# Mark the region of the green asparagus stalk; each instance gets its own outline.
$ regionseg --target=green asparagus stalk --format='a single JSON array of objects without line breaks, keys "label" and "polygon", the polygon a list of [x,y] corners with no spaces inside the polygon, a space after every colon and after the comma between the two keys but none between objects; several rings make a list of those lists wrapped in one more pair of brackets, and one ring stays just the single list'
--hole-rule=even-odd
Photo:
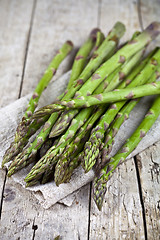
[{"label": "green asparagus stalk", "polygon": [[[51,104],[43,107],[41,108],[37,111],[35,113],[33,116],[33,119],[38,119],[57,111],[61,111],[63,108],[63,106],[59,104],[55,103],[56,104]],[[101,93],[102,90],[103,92],[105,88],[105,86],[106,88],[109,83],[110,82],[111,82],[113,78],[120,69],[121,68],[118,68],[108,76],[107,79],[106,78],[102,84],[100,84],[100,86],[94,91],[97,93]],[[65,110],[65,107],[64,108]]]},{"label": "green asparagus stalk", "polygon": [[[59,141],[57,145],[50,148],[49,150],[44,157],[37,162],[33,167],[30,172],[25,179],[26,182],[30,182],[32,180],[38,179],[42,177],[43,173],[44,173],[49,169],[53,167],[59,157],[63,152],[64,151],[66,146],[72,142],[79,126],[83,126],[83,125],[88,118],[90,113],[85,111],[81,111],[81,114],[78,114],[74,120],[73,118],[73,120],[70,127],[66,132],[65,134],[61,136]],[[17,165],[15,166],[11,166],[11,168],[9,168],[9,175],[13,173],[13,171],[17,170]]]},{"label": "green asparagus stalk", "polygon": [[[81,151],[84,145],[84,138],[86,135],[86,128],[88,131],[92,127],[94,123],[97,119],[97,114],[92,115],[89,120],[85,123],[81,129],[83,129],[77,136],[75,140],[68,146],[67,146],[65,150],[58,161],[57,167],[55,169],[55,181],[57,186],[60,184],[69,180],[71,176],[74,169],[80,164],[80,160],[78,156],[77,158],[77,149],[79,154]],[[125,110],[131,111],[135,105],[139,102],[139,99],[132,101],[128,104],[128,108],[125,107]],[[149,81],[149,82],[153,82],[159,74],[157,76],[157,72],[155,72]],[[124,111],[124,114],[126,118],[126,111]],[[118,118],[119,121],[121,119],[121,123],[122,121],[122,119],[120,118]],[[117,123],[120,124],[119,122]],[[80,148],[79,146],[80,144]]]},{"label": "green asparagus stalk", "polygon": [[[103,62],[103,61],[111,56],[115,50],[117,46],[119,40],[123,35],[125,31],[125,28],[123,24],[119,22],[117,22],[106,38],[98,49],[94,55],[94,56],[89,62],[82,73],[77,80],[73,86],[70,90],[66,92],[66,94],[63,99],[63,100],[68,99],[74,96],[74,95],[90,77],[95,71]],[[50,137],[54,137],[60,135],[68,126],[71,120],[78,112],[79,111],[75,112],[74,110],[74,114],[71,112],[63,112],[65,113],[61,115],[63,116],[59,118],[55,125],[52,129],[50,135]],[[62,128],[62,122],[65,127]]]},{"label": "green asparagus stalk", "polygon": [[[60,184],[60,180],[62,179],[64,175],[67,170],[67,166],[66,166],[68,163],[67,159],[65,159],[64,163],[62,159],[62,162],[60,159],[59,161],[57,165],[56,164],[56,169],[59,169],[55,171],[55,182],[56,180],[57,184]],[[103,112],[104,112],[105,108],[104,107],[101,109],[102,108],[98,109],[98,110],[93,116],[95,117],[91,118],[90,124],[87,126],[91,125],[89,126],[93,126],[93,125],[98,118],[100,117]],[[142,55],[137,54],[138,59],[136,58],[135,60],[137,61],[140,57]],[[130,68],[126,68],[125,72],[128,73],[126,72],[130,70],[126,70]],[[72,172],[74,168],[73,167],[72,165]],[[113,78],[113,75],[111,74],[112,77],[110,78]],[[73,162],[75,162],[74,160]],[[131,67],[131,64],[130,65]]]},{"label": "green asparagus stalk", "polygon": [[[56,55],[51,62],[40,81],[37,86],[30,100],[26,110],[22,119],[18,126],[15,134],[15,138],[6,152],[3,159],[2,166],[3,167],[5,163],[11,160],[22,148],[22,146],[20,149],[20,142],[23,146],[25,142],[26,144],[26,134],[29,135],[31,134],[27,132],[32,130],[29,130],[34,128],[32,124],[32,128],[29,127],[31,121],[31,117],[34,111],[37,106],[39,99],[43,91],[48,85],[50,81],[55,74],[58,67],[63,60],[73,48],[73,45],[71,41],[68,41],[63,44],[62,48],[58,51]],[[35,129],[35,124],[34,127]]]},{"label": "green asparagus stalk", "polygon": [[[42,169],[44,169],[44,172],[41,173],[43,174],[47,169],[45,169],[46,165],[47,167],[51,165],[53,160],[55,156],[58,157],[63,151],[66,145],[67,144],[72,140],[78,128],[82,126],[88,118],[91,113],[92,112],[81,111],[81,114],[77,115],[78,116],[74,119],[73,120],[70,127],[66,132],[60,139],[57,145],[49,149],[49,150],[46,154],[35,166],[38,165],[38,167],[41,162],[42,164]],[[10,176],[19,170],[23,168],[29,164],[33,161],[38,149],[39,149],[39,145],[41,145],[42,141],[44,142],[43,138],[43,134],[45,134],[42,129],[41,133],[41,137],[40,135],[38,139],[37,137],[37,141],[34,141],[29,149],[26,149],[16,157],[9,167],[8,172],[8,176]],[[33,147],[33,144],[37,144],[37,145]],[[45,163],[48,161],[48,164]]]},{"label": "green asparagus stalk", "polygon": [[[59,143],[60,137],[57,138],[57,139],[53,141],[53,139],[48,139],[46,142],[46,144],[44,143],[41,148],[40,151],[40,158],[42,158],[53,145],[57,145],[58,141]],[[45,172],[40,180],[39,180],[41,184],[45,184],[46,183],[54,180],[54,167],[56,166],[53,166],[53,168],[48,170],[48,171]],[[34,185],[34,181],[30,181],[32,182],[28,182],[26,185],[26,187],[33,185],[32,186]],[[51,140],[52,144],[50,146],[50,142]]]},{"label": "green asparagus stalk", "polygon": [[[85,152],[84,156],[85,170],[86,172],[90,170],[94,165],[99,154],[99,150],[104,138],[105,133],[111,123],[112,122],[119,111],[123,106],[126,102],[128,100],[124,100],[124,101],[113,103],[110,107],[102,117],[98,124],[97,125],[93,130],[89,141],[86,143],[84,151]],[[127,86],[126,89],[131,88],[145,84],[147,81],[156,70],[158,66],[159,63],[160,65],[160,50],[157,50],[155,54],[154,54],[146,65],[133,81],[128,85]],[[126,84],[121,83],[123,84],[118,87],[120,88]]]},{"label": "green asparagus stalk", "polygon": [[[112,90],[119,85],[119,84],[125,77],[133,68],[137,63],[139,63],[142,56],[144,52],[144,50],[142,50],[137,53],[123,66],[118,68],[109,75],[97,88],[94,92],[95,94],[99,94],[103,92],[107,92],[110,90]],[[71,108],[70,107],[70,101],[75,101],[75,102],[79,101],[79,99],[72,99],[74,100],[63,101],[58,104],[57,103],[48,105],[38,110],[33,116],[33,118],[37,118],[45,116],[45,115],[53,113],[55,111],[59,111],[65,109],[63,106]],[[81,97],[80,99],[81,102]],[[69,106],[67,106],[68,104]]]},{"label": "green asparagus stalk", "polygon": [[[66,89],[61,95],[57,97],[57,100],[61,100],[64,96],[65,94],[74,83],[75,79],[76,81],[78,77],[79,77],[83,70],[85,66],[88,59],[88,54],[89,56],[90,52],[94,51],[96,45],[96,49],[101,43],[101,41],[103,34],[100,30],[101,29],[96,28],[91,31],[91,32],[88,39],[86,41],[80,48],[77,53],[74,60],[70,77],[67,88]],[[98,42],[97,39],[97,38],[99,38]]]},{"label": "green asparagus stalk", "polygon": [[[57,186],[61,183],[69,181],[70,178],[75,168],[79,166],[80,162],[78,156],[77,156],[80,151],[81,151],[83,147],[85,142],[89,136],[87,135],[89,134],[91,129],[97,118],[96,119],[95,115],[92,115],[88,120],[80,129],[74,140],[69,144],[65,147],[63,154],[62,153],[59,157],[61,158],[58,160],[57,158],[57,161],[60,161],[62,162],[60,177],[59,178],[56,172],[55,177],[55,181]],[[45,172],[42,180],[42,184],[46,183],[47,182],[51,179],[53,179],[54,173],[54,171],[56,163],[46,171]],[[36,178],[33,180],[27,181],[27,182],[26,186],[30,186],[35,184],[37,180]]]},{"label": "green asparagus stalk", "polygon": [[[36,153],[38,149],[42,146],[43,143],[46,139],[51,129],[53,124],[54,124],[57,119],[59,115],[60,114],[55,113],[54,114],[53,113],[45,124],[45,125],[43,129],[37,137],[36,139],[29,148],[27,154],[27,151],[25,151],[24,156],[25,154],[24,160],[25,158],[26,160],[28,155],[30,159],[32,155],[31,153]],[[95,39],[95,37],[92,33],[90,36],[90,37],[93,43],[94,43]],[[17,156],[17,158],[21,157],[22,159],[23,155],[22,153],[21,155]],[[99,65],[101,62],[102,61],[99,61]],[[95,30],[94,33],[96,34]],[[35,147],[35,152],[34,150]],[[15,160],[16,162],[16,159]]]},{"label": "green asparagus stalk", "polygon": [[[118,67],[122,65],[132,56],[137,52],[143,48],[159,33],[158,31],[159,23],[154,22],[147,28],[138,36],[133,40],[128,42],[127,44],[114,54],[109,60],[102,64],[102,65],[85,83],[85,85],[83,81],[79,82],[81,86],[83,84],[79,91],[77,91],[74,97],[77,98],[87,95],[91,95],[93,92],[97,87],[104,79],[106,77]],[[59,119],[53,127],[50,134],[50,137],[54,137],[59,135],[59,134],[63,132],[68,125],[70,121],[78,112],[77,110],[73,110],[68,113],[67,115],[66,111]],[[153,32],[151,30],[152,28]]]},{"label": "green asparagus stalk", "polygon": [[[94,115],[96,120],[94,122],[93,120],[93,124],[103,112],[102,111],[98,111],[97,114]],[[104,109],[103,110],[104,112]],[[97,118],[96,119],[96,117],[97,117]],[[63,168],[62,169],[63,171]],[[62,175],[62,172],[61,173]],[[35,175],[36,175],[36,174],[35,173]]]},{"label": "green asparagus stalk", "polygon": [[80,162],[77,157],[77,156],[82,150],[86,141],[87,141],[90,132],[93,125],[97,119],[97,114],[95,114],[90,117],[80,129],[74,140],[68,145],[66,147],[63,153],[64,154],[60,156],[60,159],[59,159],[55,169],[55,182],[57,186],[62,183],[67,181],[67,179],[69,180],[71,176],[73,171],[80,163]]},{"label": "green asparagus stalk", "polygon": [[69,89],[66,93],[64,101],[67,97],[67,99],[73,97],[74,95],[81,87],[90,77],[95,71],[103,62],[106,58],[110,57],[110,54],[114,52],[112,51],[115,50],[119,40],[123,35],[125,31],[125,27],[122,23],[118,22],[117,22],[106,38],[97,50],[96,53],[92,59],[91,57],[91,59],[79,77],[75,82],[71,89]]},{"label": "green asparagus stalk", "polygon": [[[114,144],[114,139],[118,131],[121,126],[129,117],[130,112],[132,111],[134,107],[138,104],[141,99],[140,98],[138,99],[132,100],[127,103],[124,106],[118,113],[116,117],[114,122],[112,124],[109,131],[106,136],[103,149],[101,152],[100,156],[98,158],[96,166],[96,169],[101,169],[104,164],[109,160],[109,153],[111,152],[113,144]],[[156,71],[155,74],[154,72],[148,82],[154,82],[160,75],[160,71]]]},{"label": "green asparagus stalk", "polygon": [[[94,45],[96,39],[96,35],[99,30],[98,29],[94,29],[90,34],[89,38],[82,46],[77,54],[77,57],[74,62],[72,69],[73,74],[71,74],[71,77],[69,81],[69,84],[75,80],[74,77],[76,77],[79,75],[76,73],[81,73],[82,69],[83,71],[84,59],[86,59],[86,54],[88,54],[90,52]],[[59,115],[60,114],[55,113],[48,119],[48,117],[44,116],[44,119],[42,118],[40,119],[44,120],[45,124],[43,129],[37,137],[35,141],[31,145],[28,149],[28,154],[27,153],[27,151],[25,151],[26,157],[24,158],[27,158],[27,154],[31,159],[32,154],[31,153],[31,152],[35,153],[33,155],[35,155],[37,151],[42,145],[43,143],[46,139],[52,126],[50,125],[53,124],[55,122]],[[36,127],[40,125],[35,125],[34,128],[32,127],[32,133],[35,133],[38,128]],[[26,134],[25,139],[22,139],[21,142],[26,143],[28,139],[28,137]],[[84,56],[83,60],[77,60],[78,56],[82,56],[82,55]],[[21,155],[17,156],[18,158],[23,156],[23,152]],[[36,148],[36,152],[32,151],[35,147]],[[62,95],[57,98],[59,99],[63,98],[62,97]],[[21,146],[23,149],[24,144],[20,144],[23,146]],[[47,118],[48,120],[46,123]],[[16,156],[18,153],[17,151],[17,153]],[[69,87],[68,88],[69,90]],[[34,129],[34,132],[33,130]],[[23,141],[24,140],[26,141]],[[34,160],[34,157],[33,158]],[[16,162],[16,159],[15,160]]]},{"label": "green asparagus stalk", "polygon": [[111,103],[128,99],[132,99],[139,98],[146,96],[159,94],[160,88],[160,83],[155,83],[151,84],[144,84],[143,86],[139,86],[134,88],[130,88],[119,90],[121,89],[116,89],[113,91],[96,95],[93,95],[85,97],[81,97],[81,98],[69,101],[63,101],[59,104],[61,105],[66,107],[70,109],[71,108],[86,108],[100,104]]},{"label": "green asparagus stalk", "polygon": [[142,139],[143,138],[154,123],[158,117],[160,113],[160,96],[158,96],[149,110],[144,119],[139,126],[135,131],[130,138],[128,138],[126,142],[114,157],[111,158],[109,163],[100,171],[99,176],[100,177],[95,178],[94,183],[94,199],[97,206],[99,210],[101,210],[104,198],[107,188],[106,184],[119,164],[123,162],[124,162],[127,157],[137,146]]},{"label": "green asparagus stalk", "polygon": [[97,51],[98,49],[101,45],[105,39],[105,38],[104,34],[100,31],[97,32],[96,42],[94,47],[92,51],[93,53],[91,55],[92,58],[95,58],[97,55]]},{"label": "green asparagus stalk", "polygon": [[[93,29],[88,39],[80,48],[76,55],[72,68],[72,70],[69,82],[67,88],[68,91],[72,86],[73,85],[75,80],[79,77],[82,72],[84,68],[88,57],[93,47],[93,43],[94,37],[96,42],[95,45],[97,48],[101,43],[101,36],[103,36],[103,33],[98,29]],[[98,42],[96,41],[99,40]]]}]

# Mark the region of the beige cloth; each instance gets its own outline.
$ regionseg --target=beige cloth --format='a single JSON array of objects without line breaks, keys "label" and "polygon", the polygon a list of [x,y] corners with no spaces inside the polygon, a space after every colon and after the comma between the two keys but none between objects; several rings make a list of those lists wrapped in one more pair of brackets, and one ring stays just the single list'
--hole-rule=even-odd
[{"label": "beige cloth", "polygon": [[[86,174],[85,175],[81,167],[75,171],[70,183],[62,184],[57,188],[54,182],[43,185],[27,188],[26,191],[32,191],[35,195],[44,208],[48,208],[57,202],[63,199],[63,203],[69,206],[71,205],[74,199],[74,195],[69,195],[76,190],[80,188],[84,185],[90,182],[94,177],[93,170]],[[23,114],[25,108],[31,95],[31,94],[28,95],[1,109],[0,110],[0,166],[6,149],[8,148],[14,137],[14,135],[17,125],[21,118]],[[122,125],[119,132],[116,137],[112,155],[117,151],[120,147],[136,128],[143,118],[150,104],[151,98],[149,97],[143,99],[135,108],[130,115],[129,119]],[[39,107],[50,103],[63,91],[66,86],[69,76],[68,72],[59,79],[51,83],[49,87],[45,91],[40,100]],[[132,157],[154,143],[160,140],[160,116],[152,128],[148,133],[142,140],[136,149],[132,152],[128,158]],[[25,188],[24,178],[32,166],[31,165],[26,168],[20,171],[14,175],[12,177],[14,181],[19,183]]]}]

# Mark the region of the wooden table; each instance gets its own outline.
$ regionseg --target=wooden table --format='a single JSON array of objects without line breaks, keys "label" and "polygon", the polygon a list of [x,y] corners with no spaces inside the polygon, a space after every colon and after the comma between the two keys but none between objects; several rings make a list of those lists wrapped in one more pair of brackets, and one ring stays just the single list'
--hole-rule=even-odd
[{"label": "wooden table", "polygon": [[[158,142],[134,158],[121,165],[108,183],[108,187],[102,212],[98,211],[92,199],[92,185],[88,184],[74,194],[74,201],[71,207],[58,203],[46,211],[39,205],[33,194],[13,182],[12,178],[8,179],[5,171],[0,170],[0,186],[1,202],[0,213],[1,217],[0,226],[0,239],[2,240],[54,239],[58,234],[62,237],[59,239],[72,240],[80,239],[91,240],[112,239],[116,240],[121,239],[143,239],[156,240],[160,239],[160,180],[159,176],[160,170],[159,164],[160,142]],[[2,107],[31,92],[32,92],[42,74],[55,52],[65,40],[71,39],[77,48],[85,40],[91,29],[97,26],[101,28],[106,34],[117,20],[126,23],[127,31],[123,39],[124,41],[130,37],[134,31],[144,27],[154,20],[159,20],[160,12],[160,0],[155,0],[151,1],[147,0],[138,1],[134,0],[76,0],[26,0],[0,0],[0,7],[0,97],[0,105]],[[68,61],[65,61],[58,72],[57,77],[69,69]]]}]

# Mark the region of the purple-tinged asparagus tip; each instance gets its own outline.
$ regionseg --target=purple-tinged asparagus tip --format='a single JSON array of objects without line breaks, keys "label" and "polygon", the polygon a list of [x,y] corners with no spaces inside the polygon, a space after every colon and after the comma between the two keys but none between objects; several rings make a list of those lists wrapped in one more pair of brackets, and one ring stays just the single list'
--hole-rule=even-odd
[{"label": "purple-tinged asparagus tip", "polygon": [[145,30],[147,32],[148,32],[152,39],[155,39],[160,33],[160,23],[155,21],[156,22],[152,22]]},{"label": "purple-tinged asparagus tip", "polygon": [[73,41],[67,40],[66,43],[67,44],[71,46],[72,47],[75,45],[71,42]]},{"label": "purple-tinged asparagus tip", "polygon": [[103,186],[105,185],[101,184],[101,180],[100,182],[96,182],[96,181],[95,179],[94,184],[93,190],[94,200],[97,206],[99,211],[101,211],[103,203],[104,198],[107,188]]},{"label": "purple-tinged asparagus tip", "polygon": [[90,38],[94,41],[96,41],[97,36],[97,32],[98,32],[102,31],[98,28],[94,28],[91,32],[90,34]]}]

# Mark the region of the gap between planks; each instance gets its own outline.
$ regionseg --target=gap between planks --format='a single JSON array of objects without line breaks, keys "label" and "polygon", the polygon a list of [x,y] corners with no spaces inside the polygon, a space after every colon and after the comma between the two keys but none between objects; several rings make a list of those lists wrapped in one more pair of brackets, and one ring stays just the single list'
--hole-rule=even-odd
[{"label": "gap between planks", "polygon": [[20,86],[18,98],[22,97],[21,96],[23,84],[23,81],[25,72],[27,59],[29,46],[31,35],[32,31],[33,23],[35,12],[37,1],[38,0],[34,0],[33,5],[31,16],[30,25],[28,33],[26,45],[25,52],[24,63],[22,72],[22,76]]}]

